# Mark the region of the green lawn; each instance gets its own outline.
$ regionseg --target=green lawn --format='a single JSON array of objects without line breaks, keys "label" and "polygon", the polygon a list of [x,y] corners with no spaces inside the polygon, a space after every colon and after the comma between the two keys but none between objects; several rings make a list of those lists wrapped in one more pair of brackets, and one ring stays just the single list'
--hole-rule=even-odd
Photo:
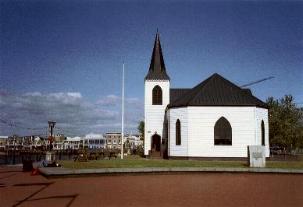
[{"label": "green lawn", "polygon": [[267,161],[266,163],[266,167],[269,168],[274,168],[291,169],[303,169],[303,162],[302,160],[300,161]]},{"label": "green lawn", "polygon": [[[209,161],[187,160],[152,160],[140,158],[127,158],[123,160],[119,159],[105,160],[96,160],[85,162],[63,161],[58,162],[64,167],[69,168],[81,169],[104,168],[129,168],[152,167],[232,167],[243,168],[248,167],[247,162],[243,161]],[[269,168],[297,169],[303,169],[303,161],[293,161],[289,162],[285,161],[267,161],[266,165]]]}]

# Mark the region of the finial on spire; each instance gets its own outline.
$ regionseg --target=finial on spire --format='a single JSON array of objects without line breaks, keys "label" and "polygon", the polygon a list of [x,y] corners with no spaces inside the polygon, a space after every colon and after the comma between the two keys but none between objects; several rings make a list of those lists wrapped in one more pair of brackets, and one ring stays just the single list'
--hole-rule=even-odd
[{"label": "finial on spire", "polygon": [[160,41],[159,35],[160,36],[159,34],[158,28],[158,26],[157,28],[156,37],[156,41]]}]

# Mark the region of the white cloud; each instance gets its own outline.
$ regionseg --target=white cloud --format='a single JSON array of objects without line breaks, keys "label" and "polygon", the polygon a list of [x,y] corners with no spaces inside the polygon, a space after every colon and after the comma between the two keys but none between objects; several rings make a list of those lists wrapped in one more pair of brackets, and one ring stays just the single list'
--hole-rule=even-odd
[{"label": "white cloud", "polygon": [[23,94],[26,96],[39,96],[43,95],[39,92],[29,92],[27,93]]},{"label": "white cloud", "polygon": [[67,95],[75,98],[82,98],[82,97],[81,93],[76,92],[78,93],[72,92],[68,92]]},{"label": "white cloud", "polygon": [[116,105],[120,104],[121,100],[120,102],[121,98],[115,95],[109,95],[107,96],[102,98],[97,101],[97,105],[98,104],[101,106],[118,106]]},{"label": "white cloud", "polygon": [[[35,133],[45,134],[48,120],[54,120],[57,122],[56,127],[58,133],[63,133],[70,136],[81,135],[87,134],[89,132],[99,133],[114,130],[120,130],[121,114],[120,110],[121,102],[120,97],[113,95],[109,95],[100,99],[95,103],[85,100],[81,94],[77,92],[70,92],[66,93],[62,92],[54,93],[49,93],[43,94],[39,92],[24,93],[20,96],[4,93],[0,93],[0,118],[10,123],[14,123],[14,126],[9,126],[3,123],[0,124],[0,130],[1,134],[18,134],[23,135]],[[139,99],[135,98],[126,98],[126,107],[125,124],[129,129],[134,131],[139,120],[141,120],[143,116],[143,105]],[[42,128],[37,131],[30,130],[26,128]]]},{"label": "white cloud", "polygon": [[[97,105],[98,104],[102,106],[114,106],[121,105],[122,102],[121,97],[114,95],[109,95],[107,96],[102,98],[97,101]],[[143,103],[140,99],[131,97],[126,97],[125,99],[125,103],[128,104],[133,104],[137,105],[139,104],[143,104]]]}]

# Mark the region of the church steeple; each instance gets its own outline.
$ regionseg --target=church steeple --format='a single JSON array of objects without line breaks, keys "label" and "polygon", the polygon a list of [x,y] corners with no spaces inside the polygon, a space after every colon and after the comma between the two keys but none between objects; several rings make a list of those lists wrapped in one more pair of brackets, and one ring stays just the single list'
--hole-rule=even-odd
[{"label": "church steeple", "polygon": [[159,34],[158,31],[157,31],[154,44],[153,52],[152,54],[151,61],[148,73],[145,78],[145,80],[168,80],[170,79],[166,72],[166,70],[163,56],[162,51]]}]

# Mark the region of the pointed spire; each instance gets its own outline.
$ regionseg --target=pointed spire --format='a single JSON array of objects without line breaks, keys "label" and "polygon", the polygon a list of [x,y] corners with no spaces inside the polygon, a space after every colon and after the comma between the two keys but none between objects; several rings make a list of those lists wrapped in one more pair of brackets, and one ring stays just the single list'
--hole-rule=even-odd
[{"label": "pointed spire", "polygon": [[155,39],[154,46],[149,69],[147,76],[146,75],[145,80],[169,80],[169,76],[167,75],[165,65],[163,56],[162,51],[160,40],[160,36],[157,28],[157,31]]}]

